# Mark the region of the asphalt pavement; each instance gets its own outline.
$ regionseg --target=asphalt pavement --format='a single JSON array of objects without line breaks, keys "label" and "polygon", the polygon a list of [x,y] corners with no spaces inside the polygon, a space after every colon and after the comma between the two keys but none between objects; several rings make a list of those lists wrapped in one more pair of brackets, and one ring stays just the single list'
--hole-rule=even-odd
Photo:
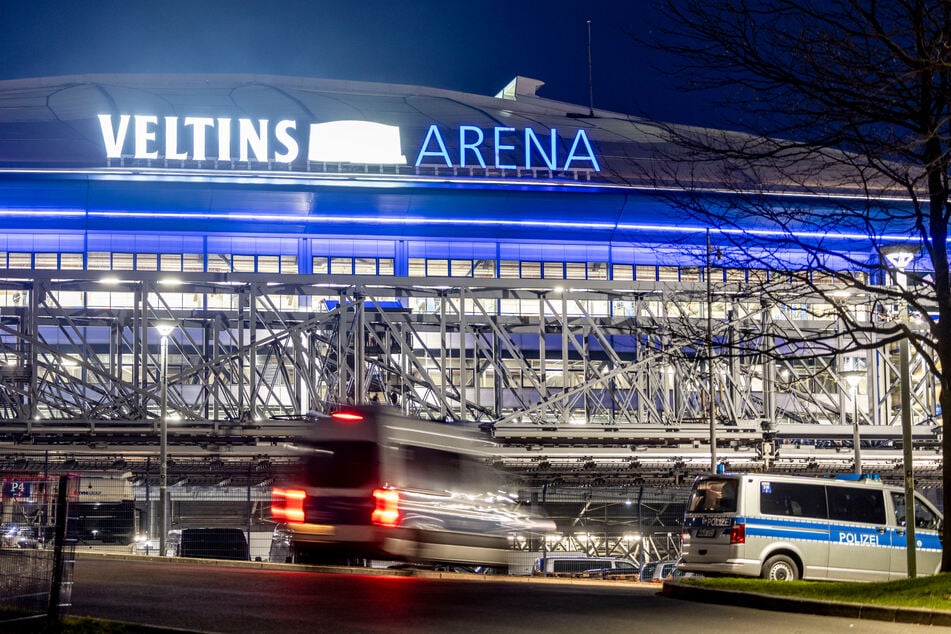
[{"label": "asphalt pavement", "polygon": [[[666,580],[659,589],[664,596],[677,599],[755,609],[844,618],[882,621],[900,624],[951,627],[951,611],[947,611],[806,599],[701,587],[674,580]],[[322,571],[340,574],[371,574],[381,576],[440,578],[458,578],[455,574],[411,569],[366,569],[343,567],[318,567]],[[600,581],[592,579],[536,578],[514,578],[508,578],[513,581],[620,585],[631,582],[621,581]],[[206,560],[190,560],[205,566],[220,566],[265,569],[273,566],[267,563]],[[118,556],[84,555],[93,559],[129,560],[134,561],[143,558],[131,556]],[[181,558],[148,558],[151,562],[159,564],[175,564],[189,560]],[[316,571],[317,567],[280,564],[281,568],[287,570]]]}]

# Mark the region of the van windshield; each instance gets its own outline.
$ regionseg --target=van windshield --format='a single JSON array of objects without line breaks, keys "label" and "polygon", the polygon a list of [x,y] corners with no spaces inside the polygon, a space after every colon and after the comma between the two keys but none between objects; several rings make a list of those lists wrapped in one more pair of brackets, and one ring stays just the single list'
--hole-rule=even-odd
[{"label": "van windshield", "polygon": [[737,495],[738,483],[737,479],[721,478],[709,478],[701,481],[696,484],[688,502],[688,513],[735,513],[737,509]]}]

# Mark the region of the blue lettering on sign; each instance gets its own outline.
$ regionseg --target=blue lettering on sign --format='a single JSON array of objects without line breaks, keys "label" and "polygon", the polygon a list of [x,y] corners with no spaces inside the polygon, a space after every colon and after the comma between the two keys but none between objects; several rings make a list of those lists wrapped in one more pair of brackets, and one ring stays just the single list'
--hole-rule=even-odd
[{"label": "blue lettering on sign", "polygon": [[500,158],[502,151],[511,150],[515,149],[515,145],[505,144],[502,143],[502,134],[505,133],[514,132],[516,129],[509,127],[495,127],[494,130],[495,152],[495,167],[503,169],[514,169],[517,167],[513,164],[502,164]]},{"label": "blue lettering on sign", "polygon": [[[590,161],[594,170],[599,172],[600,168],[590,144],[584,131],[579,129],[576,135],[564,167],[565,170],[570,169],[572,161]],[[575,153],[578,148],[579,143],[584,145],[585,153]]]},{"label": "blue lettering on sign", "polygon": [[525,128],[525,164],[527,168],[531,168],[531,147],[534,146],[542,157],[548,168],[552,170],[556,169],[557,130],[553,127],[550,131],[550,151],[547,155],[534,131],[530,128]]},{"label": "blue lettering on sign", "polygon": [[[436,125],[431,125],[424,140],[417,158],[415,166],[418,167],[422,162],[424,157],[437,157],[442,158],[447,167],[451,167],[452,163],[441,135]],[[429,150],[430,145],[434,140],[438,145],[438,150]]]},{"label": "blue lettering on sign", "polygon": [[[480,128],[473,126],[461,126],[459,130],[460,162],[460,167],[466,167],[466,151],[469,150],[475,155],[480,166],[484,169],[486,165],[479,148],[484,140],[484,134]],[[476,134],[475,140],[471,142],[466,142],[467,134],[472,132]]]},{"label": "blue lettering on sign", "polygon": [[[518,137],[519,132],[513,127],[498,126],[493,128],[489,138],[493,146],[488,149],[494,162],[492,166],[497,169],[531,169],[536,166],[535,158],[540,159],[537,165],[543,165],[552,170],[565,170],[585,168],[600,172],[600,166],[590,141],[582,128],[576,131],[563,163],[559,164],[558,149],[560,137],[554,127],[548,133],[547,143],[531,128],[526,128],[521,132],[524,152],[520,165],[513,162],[515,147],[512,136]],[[482,147],[487,136],[483,130],[475,126],[460,126],[459,131],[459,147],[455,162],[447,149],[442,133],[436,124],[431,124],[420,147],[415,164],[417,168],[426,161],[436,160],[448,167],[468,167],[473,160],[483,168],[487,167]]]}]

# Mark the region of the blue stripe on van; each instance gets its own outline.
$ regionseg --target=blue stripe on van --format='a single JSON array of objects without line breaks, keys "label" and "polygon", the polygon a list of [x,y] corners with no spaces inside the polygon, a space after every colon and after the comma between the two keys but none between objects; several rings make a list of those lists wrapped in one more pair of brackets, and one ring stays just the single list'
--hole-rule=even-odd
[{"label": "blue stripe on van", "polygon": [[780,520],[757,518],[746,518],[746,537],[768,537],[774,539],[807,540],[814,541],[830,541],[830,528],[828,522],[812,520]]},{"label": "blue stripe on van", "polygon": [[[754,518],[744,517],[731,518],[694,516],[685,520],[688,528],[714,527],[723,529],[723,533],[729,535],[730,529],[725,523],[746,524],[745,533],[747,537],[757,537],[781,540],[803,540],[860,546],[878,546],[905,547],[904,535],[897,534],[895,526],[888,526],[884,533],[879,533],[873,525],[848,524],[811,519]],[[931,550],[940,551],[942,547],[940,538],[934,530],[916,532],[916,548],[920,550]]]}]

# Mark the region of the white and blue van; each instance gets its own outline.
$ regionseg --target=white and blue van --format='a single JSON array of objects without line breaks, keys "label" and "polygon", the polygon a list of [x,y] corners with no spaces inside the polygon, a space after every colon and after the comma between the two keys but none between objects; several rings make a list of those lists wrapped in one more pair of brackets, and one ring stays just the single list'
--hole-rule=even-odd
[{"label": "white and blue van", "polygon": [[[829,478],[752,473],[748,474],[713,474],[699,477],[694,484],[686,507],[683,533],[682,556],[677,568],[691,572],[761,577],[776,580],[814,579],[819,580],[881,581],[908,577],[904,489],[883,484],[877,477]],[[941,569],[943,515],[917,493],[915,497],[915,549],[917,574],[934,575]]]}]

